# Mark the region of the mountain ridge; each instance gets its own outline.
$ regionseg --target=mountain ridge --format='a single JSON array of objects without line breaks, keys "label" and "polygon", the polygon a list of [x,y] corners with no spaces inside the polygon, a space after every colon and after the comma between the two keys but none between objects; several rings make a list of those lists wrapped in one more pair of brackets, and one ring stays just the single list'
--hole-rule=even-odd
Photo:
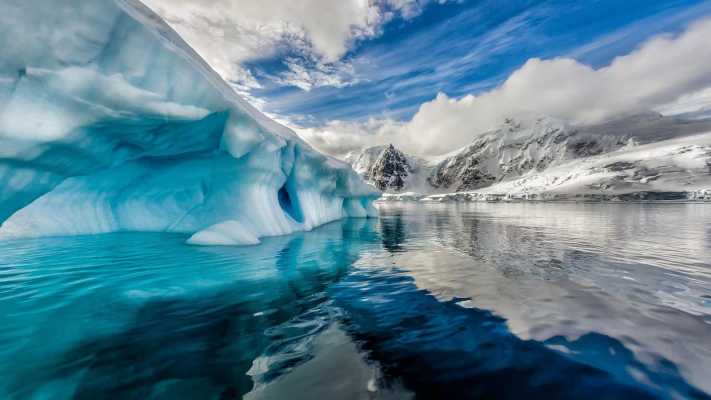
[{"label": "mountain ridge", "polygon": [[[540,117],[527,122],[508,117],[500,127],[476,136],[470,144],[441,157],[422,158],[407,155],[393,145],[368,147],[359,153],[351,153],[346,159],[363,178],[385,193],[384,198],[409,199],[435,195],[476,191],[498,186],[530,176],[539,175],[565,164],[583,163],[592,158],[613,154],[614,152],[696,135],[711,131],[711,119],[688,119],[651,113],[628,116],[592,125],[573,125],[549,117]],[[377,167],[378,161],[384,157],[389,160],[387,168]],[[606,189],[601,186],[599,194],[603,197]],[[634,188],[642,193],[645,188]]]}]

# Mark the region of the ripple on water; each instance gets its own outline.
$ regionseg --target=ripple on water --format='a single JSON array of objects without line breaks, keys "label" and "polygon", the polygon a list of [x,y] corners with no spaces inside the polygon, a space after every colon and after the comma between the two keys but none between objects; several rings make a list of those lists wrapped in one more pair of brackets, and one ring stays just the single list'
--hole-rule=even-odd
[{"label": "ripple on water", "polygon": [[706,398],[711,389],[711,305],[711,207],[704,205],[669,205],[482,204],[476,205],[382,205],[380,221],[347,220],[293,236],[265,239],[263,245],[246,248],[203,248],[184,245],[184,235],[135,233],[0,242],[0,398],[238,398],[263,399],[303,393],[325,398],[482,398],[571,397]]}]

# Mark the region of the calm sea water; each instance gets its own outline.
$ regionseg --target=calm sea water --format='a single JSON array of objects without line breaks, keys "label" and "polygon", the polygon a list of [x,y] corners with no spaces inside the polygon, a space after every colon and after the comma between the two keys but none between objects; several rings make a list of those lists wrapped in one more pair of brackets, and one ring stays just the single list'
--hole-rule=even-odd
[{"label": "calm sea water", "polygon": [[236,248],[186,247],[183,235],[133,233],[0,242],[0,399],[258,399],[541,398],[711,398],[711,206],[698,204],[525,204],[421,205],[380,205],[380,220],[349,220],[330,224],[308,233],[265,240],[261,246]]}]

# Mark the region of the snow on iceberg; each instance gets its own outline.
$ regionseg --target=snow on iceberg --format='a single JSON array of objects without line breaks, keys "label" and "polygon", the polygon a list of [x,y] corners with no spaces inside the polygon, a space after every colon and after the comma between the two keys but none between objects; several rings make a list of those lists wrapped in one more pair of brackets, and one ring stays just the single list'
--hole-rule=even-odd
[{"label": "snow on iceberg", "polygon": [[118,231],[166,231],[192,233],[191,244],[253,244],[263,237],[305,230],[344,217],[364,217],[376,214],[371,202],[380,194],[360,180],[348,165],[314,151],[291,131],[269,119],[240,98],[173,30],[138,0],[68,0],[58,3],[45,0],[6,0],[0,20],[0,159],[0,238],[99,233]]}]

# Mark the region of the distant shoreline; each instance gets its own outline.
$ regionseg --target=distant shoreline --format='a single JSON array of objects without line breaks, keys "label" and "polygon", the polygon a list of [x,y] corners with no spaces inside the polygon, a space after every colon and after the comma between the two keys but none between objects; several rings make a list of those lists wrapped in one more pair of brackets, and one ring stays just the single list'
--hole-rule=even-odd
[{"label": "distant shoreline", "polygon": [[386,193],[378,199],[376,203],[403,202],[434,203],[567,203],[711,203],[711,190],[657,192],[649,191],[609,194],[587,193],[568,194],[560,193],[503,194],[497,193],[467,192],[460,192],[441,194],[432,194],[428,195],[410,192],[400,194]]}]

